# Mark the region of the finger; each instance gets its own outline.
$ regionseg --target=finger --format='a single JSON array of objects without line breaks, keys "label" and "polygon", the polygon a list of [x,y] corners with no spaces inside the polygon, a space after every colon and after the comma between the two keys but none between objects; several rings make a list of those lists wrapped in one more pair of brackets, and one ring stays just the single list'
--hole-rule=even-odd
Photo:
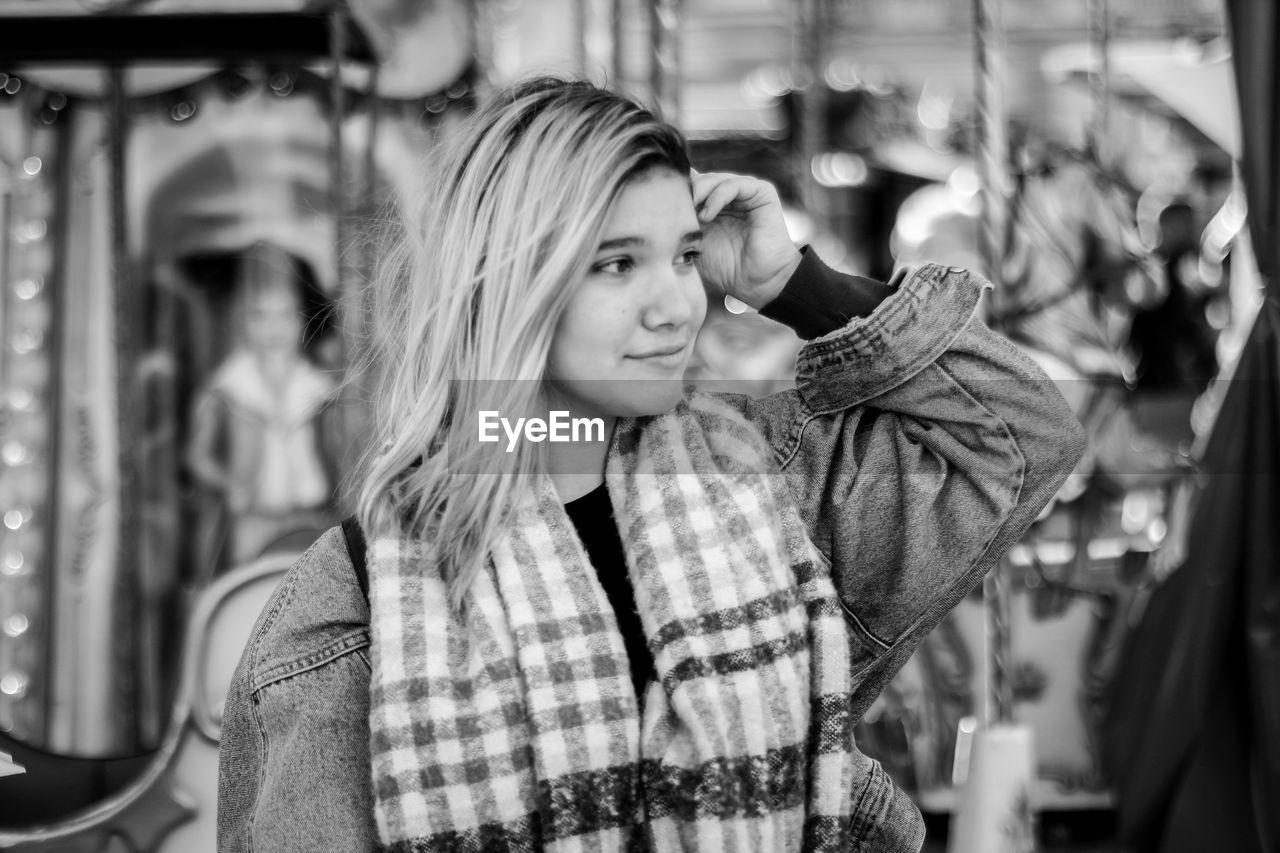
[{"label": "finger", "polygon": [[703,173],[693,172],[691,178],[694,204],[699,207],[703,204],[707,196],[718,186],[725,181],[735,176],[725,173]]},{"label": "finger", "polygon": [[770,186],[762,181],[745,176],[731,175],[712,187],[703,201],[699,214],[700,219],[709,222],[726,210],[732,208],[738,211],[751,211],[767,201],[767,197],[762,191]]},{"label": "finger", "polygon": [[713,172],[703,173],[693,170],[690,175],[696,202],[701,202],[717,187],[724,183],[729,182],[741,186],[745,186],[755,183],[764,183],[751,176],[724,172]]},{"label": "finger", "polygon": [[704,222],[711,222],[722,212],[725,207],[734,201],[739,195],[740,187],[736,182],[727,180],[716,184],[705,197],[697,210],[698,218]]},{"label": "finger", "polygon": [[753,178],[734,175],[731,180],[727,180],[712,188],[699,211],[699,219],[709,222],[729,208],[739,213],[749,213],[777,202],[776,192],[768,182]]}]

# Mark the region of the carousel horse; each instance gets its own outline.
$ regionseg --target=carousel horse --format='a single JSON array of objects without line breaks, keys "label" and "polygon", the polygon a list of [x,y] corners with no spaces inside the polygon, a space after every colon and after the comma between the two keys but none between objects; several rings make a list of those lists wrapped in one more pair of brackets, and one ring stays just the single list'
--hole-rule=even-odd
[{"label": "carousel horse", "polygon": [[1058,385],[1090,436],[1090,449],[1059,500],[1069,500],[1093,485],[1117,491],[1163,483],[1178,472],[1177,452],[1158,440],[1149,440],[1135,421],[1130,390],[1135,368],[1124,338],[1128,316],[1145,293],[1162,289],[1163,269],[1141,241],[1135,218],[1137,194],[1123,179],[1084,154],[1063,153],[1017,176],[1016,188],[1008,207],[1000,287],[989,323],[1026,351]]},{"label": "carousel horse", "polygon": [[1159,276],[1159,270],[1140,241],[1134,216],[1136,195],[1120,180],[1081,155],[1063,155],[1016,175],[1015,191],[1008,204],[999,303],[990,323],[1030,351],[1071,367],[1076,374],[1105,381],[1122,380],[1132,372],[1109,326],[1109,310],[1125,303],[1125,279],[1132,275]]}]

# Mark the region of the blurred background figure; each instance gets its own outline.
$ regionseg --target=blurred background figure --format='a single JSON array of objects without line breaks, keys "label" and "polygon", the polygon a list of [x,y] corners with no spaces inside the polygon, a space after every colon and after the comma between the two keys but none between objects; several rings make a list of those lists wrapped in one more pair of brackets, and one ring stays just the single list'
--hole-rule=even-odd
[{"label": "blurred background figure", "polygon": [[225,566],[244,562],[282,545],[318,535],[335,521],[336,467],[324,441],[323,416],[335,399],[336,380],[318,365],[313,354],[323,337],[313,333],[324,317],[307,316],[304,294],[308,285],[303,262],[271,244],[261,243],[234,260],[236,275],[230,299],[236,341],[229,353],[198,393],[191,418],[191,432],[183,459],[207,499],[199,523],[197,558],[206,563],[201,577],[210,578]]},{"label": "blurred background figure", "polygon": [[1163,286],[1135,308],[1130,326],[1129,343],[1135,359],[1135,379],[1138,390],[1162,391],[1185,390],[1197,393],[1203,391],[1217,371],[1216,334],[1205,315],[1213,296],[1201,284],[1198,273],[1199,230],[1196,226],[1195,212],[1186,201],[1177,200],[1164,207],[1158,216],[1160,242],[1156,249],[1164,270]]}]

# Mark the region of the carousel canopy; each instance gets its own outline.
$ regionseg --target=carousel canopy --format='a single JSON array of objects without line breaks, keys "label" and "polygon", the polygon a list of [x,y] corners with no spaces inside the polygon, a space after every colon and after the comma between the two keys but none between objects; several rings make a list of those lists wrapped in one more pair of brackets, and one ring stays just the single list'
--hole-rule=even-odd
[{"label": "carousel canopy", "polygon": [[[1190,124],[1234,158],[1240,158],[1240,115],[1230,54],[1220,40],[1204,45],[1190,40],[1119,41],[1108,46],[1110,83],[1114,96],[1134,101],[1147,110]],[[1087,43],[1072,43],[1046,51],[1041,66],[1052,81],[1069,80],[1085,85],[1089,74],[1101,65],[1097,47]]]},{"label": "carousel canopy", "polygon": [[[342,0],[161,0],[150,2],[123,0],[40,0],[0,0],[0,53],[9,63],[50,62],[78,62],[127,63],[215,59],[235,61],[302,61],[329,56],[334,46],[329,14],[347,7]],[[372,62],[375,54],[367,37],[348,14],[340,46],[345,59]]]},{"label": "carousel canopy", "polygon": [[[101,97],[105,92],[102,64],[125,64],[124,86],[127,96],[140,97],[170,91],[229,66],[265,63],[274,65],[313,67],[332,56],[332,11],[345,11],[341,50],[344,81],[363,91],[374,85],[381,98],[411,100],[442,91],[464,74],[473,57],[472,8],[467,0],[134,0],[0,0],[0,70],[15,70],[50,89],[85,97]],[[378,74],[369,79],[376,60]]]}]

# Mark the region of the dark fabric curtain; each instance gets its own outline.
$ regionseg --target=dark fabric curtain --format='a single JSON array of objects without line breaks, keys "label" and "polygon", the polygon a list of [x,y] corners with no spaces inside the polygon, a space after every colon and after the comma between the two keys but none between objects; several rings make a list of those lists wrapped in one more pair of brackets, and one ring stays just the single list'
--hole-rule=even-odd
[{"label": "dark fabric curtain", "polygon": [[1253,241],[1268,293],[1226,395],[1201,465],[1204,477],[1190,531],[1187,561],[1153,594],[1142,621],[1129,641],[1116,681],[1107,724],[1107,751],[1116,781],[1121,836],[1135,852],[1175,853],[1280,851],[1280,341],[1280,309],[1276,281],[1280,260],[1277,224],[1279,89],[1276,58],[1280,21],[1273,1],[1228,0],[1243,131],[1243,169]]},{"label": "dark fabric curtain", "polygon": [[1277,163],[1277,146],[1280,142],[1277,124],[1280,119],[1280,89],[1276,56],[1277,43],[1280,38],[1280,18],[1276,3],[1269,0],[1227,0],[1233,55],[1241,117],[1243,149],[1243,171],[1249,209],[1248,218],[1257,254],[1258,264],[1273,297],[1276,292],[1275,278],[1280,266],[1280,235],[1277,230],[1277,208],[1280,204],[1280,168]]},{"label": "dark fabric curtain", "polygon": [[1203,459],[1204,481],[1191,525],[1186,563],[1153,593],[1142,620],[1130,638],[1115,681],[1107,724],[1107,753],[1117,789],[1120,833],[1135,853],[1247,853],[1276,849],[1278,827],[1264,825],[1280,815],[1280,788],[1274,787],[1280,764],[1280,675],[1277,634],[1280,629],[1280,497],[1280,393],[1279,305],[1270,299],[1259,314]]}]

